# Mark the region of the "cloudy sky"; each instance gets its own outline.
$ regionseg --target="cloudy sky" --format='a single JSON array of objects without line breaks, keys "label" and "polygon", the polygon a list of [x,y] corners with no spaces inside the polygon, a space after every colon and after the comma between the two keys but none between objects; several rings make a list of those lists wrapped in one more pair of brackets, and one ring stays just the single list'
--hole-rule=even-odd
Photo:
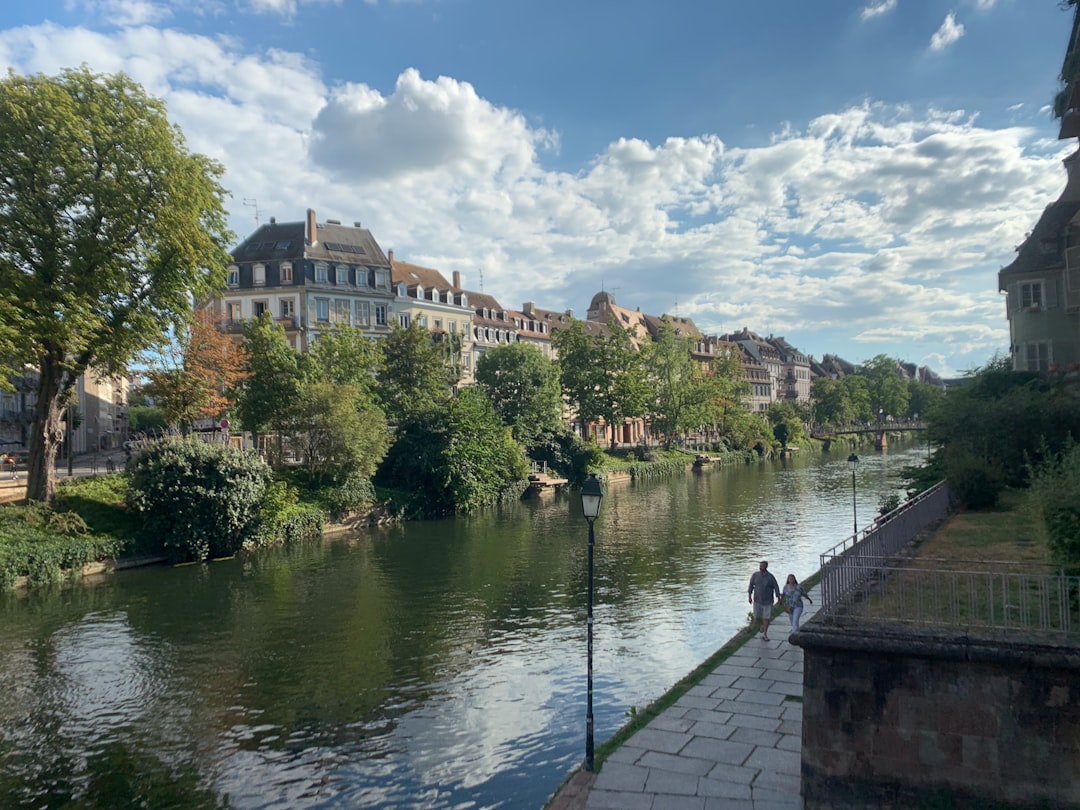
[{"label": "cloudy sky", "polygon": [[232,227],[241,238],[270,218],[298,222],[310,206],[321,220],[361,221],[397,259],[462,273],[464,287],[489,293],[510,309],[529,301],[547,309],[585,311],[595,292],[609,290],[620,305],[691,317],[704,332],[717,334],[742,328],[782,336],[816,358],[832,352],[856,363],[884,353],[953,376],[1008,348],[1007,323],[995,276],[1065,184],[1061,160],[1076,144],[1058,141],[1050,112],[1072,19],[1054,0],[362,0],[13,0],[0,11],[0,65],[22,73],[50,73],[83,63],[100,72],[125,71],[165,102],[191,147],[225,164]]}]

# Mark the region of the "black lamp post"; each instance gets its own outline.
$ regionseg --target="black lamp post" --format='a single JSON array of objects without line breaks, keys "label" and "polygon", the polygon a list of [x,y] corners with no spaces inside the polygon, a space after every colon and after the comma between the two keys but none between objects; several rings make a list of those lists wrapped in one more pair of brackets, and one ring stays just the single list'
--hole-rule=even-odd
[{"label": "black lamp post", "polygon": [[594,523],[599,514],[603,491],[601,482],[595,473],[590,473],[588,478],[583,483],[581,492],[583,513],[589,525],[587,577],[587,700],[586,723],[586,748],[585,767],[588,772],[594,771],[594,728],[593,705],[593,584],[595,536],[594,531]]},{"label": "black lamp post", "polygon": [[853,518],[853,535],[857,535],[858,531],[856,497],[856,472],[859,462],[858,456],[853,453],[848,458],[848,462],[852,477]]}]

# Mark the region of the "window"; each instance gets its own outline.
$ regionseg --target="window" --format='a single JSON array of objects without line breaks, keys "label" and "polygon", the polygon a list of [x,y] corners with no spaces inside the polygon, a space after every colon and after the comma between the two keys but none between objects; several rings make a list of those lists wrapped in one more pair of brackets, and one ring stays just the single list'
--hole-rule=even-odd
[{"label": "window", "polygon": [[449,327],[449,331],[452,333],[457,333],[457,322],[451,319],[448,323]]},{"label": "window", "polygon": [[409,328],[410,324],[410,313],[400,313],[398,317],[400,326],[404,328]]},{"label": "window", "polygon": [[377,326],[387,326],[387,306],[378,303],[375,307],[375,322]]},{"label": "window", "polygon": [[428,320],[427,316],[422,315],[417,318],[420,327],[427,328],[428,324]]},{"label": "window", "polygon": [[321,323],[325,323],[329,322],[329,299],[316,299],[316,307],[317,321]]},{"label": "window", "polygon": [[257,318],[262,314],[267,311],[267,302],[263,301],[254,301],[253,304],[253,316]]},{"label": "window", "polygon": [[1023,282],[1019,284],[1020,301],[1020,305],[1022,309],[1040,308],[1043,304],[1043,286],[1041,281],[1035,281],[1033,282]]},{"label": "window", "polygon": [[1027,371],[1047,371],[1050,363],[1050,348],[1049,343],[1045,341],[1029,343],[1025,345],[1025,362]]},{"label": "window", "polygon": [[264,286],[266,282],[266,269],[264,264],[258,263],[253,266],[253,283],[257,286]]},{"label": "window", "polygon": [[346,285],[348,282],[348,270],[347,266],[341,265],[337,265],[335,269],[335,280],[337,285]]},{"label": "window", "polygon": [[315,265],[315,281],[318,283],[326,283],[328,280],[328,265],[318,261]]},{"label": "window", "polygon": [[280,279],[282,284],[293,284],[293,269],[291,263],[282,263],[280,266]]},{"label": "window", "polygon": [[281,317],[284,319],[290,319],[294,317],[295,313],[295,304],[294,300],[290,298],[281,300]]},{"label": "window", "polygon": [[433,322],[435,330],[442,330],[443,326],[442,319],[440,318],[435,318]]},{"label": "window", "polygon": [[227,282],[230,287],[235,287],[239,286],[239,268],[234,265],[228,268]]},{"label": "window", "polygon": [[355,281],[357,287],[364,287],[368,286],[368,276],[367,269],[358,267],[356,270]]},{"label": "window", "polygon": [[366,301],[357,301],[355,304],[355,321],[356,325],[365,327],[370,326],[370,304]]},{"label": "window", "polygon": [[350,321],[350,312],[351,308],[350,301],[346,300],[336,299],[333,303],[333,314],[332,321],[337,324],[348,325]]},{"label": "window", "polygon": [[241,304],[238,302],[228,302],[226,305],[226,314],[229,321],[236,322],[241,321]]},{"label": "window", "polygon": [[381,289],[385,289],[388,287],[387,280],[387,271],[377,269],[375,272],[375,287]]}]

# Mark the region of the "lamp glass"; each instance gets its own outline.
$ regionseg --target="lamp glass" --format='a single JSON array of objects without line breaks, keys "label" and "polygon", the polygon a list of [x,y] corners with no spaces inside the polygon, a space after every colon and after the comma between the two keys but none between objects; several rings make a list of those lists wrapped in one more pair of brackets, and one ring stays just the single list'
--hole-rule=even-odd
[{"label": "lamp glass", "polygon": [[847,460],[850,468],[853,473],[857,469],[859,462],[858,456],[853,453],[849,456]]},{"label": "lamp glass", "polygon": [[582,499],[582,507],[584,515],[587,519],[592,520],[598,517],[603,493],[601,482],[597,477],[595,473],[590,473],[589,478],[583,482],[581,493]]}]

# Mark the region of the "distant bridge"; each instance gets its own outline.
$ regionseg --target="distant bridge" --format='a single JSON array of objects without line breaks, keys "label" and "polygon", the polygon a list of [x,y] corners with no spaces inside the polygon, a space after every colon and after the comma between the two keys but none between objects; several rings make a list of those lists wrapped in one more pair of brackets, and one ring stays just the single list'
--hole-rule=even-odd
[{"label": "distant bridge", "polygon": [[836,438],[845,435],[874,435],[876,448],[888,447],[887,434],[896,433],[926,431],[926,424],[920,420],[904,420],[869,423],[854,423],[838,425],[826,425],[814,424],[811,429],[811,437],[824,440]]}]

